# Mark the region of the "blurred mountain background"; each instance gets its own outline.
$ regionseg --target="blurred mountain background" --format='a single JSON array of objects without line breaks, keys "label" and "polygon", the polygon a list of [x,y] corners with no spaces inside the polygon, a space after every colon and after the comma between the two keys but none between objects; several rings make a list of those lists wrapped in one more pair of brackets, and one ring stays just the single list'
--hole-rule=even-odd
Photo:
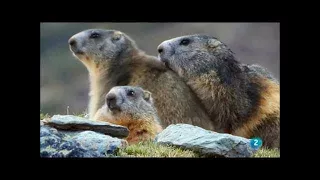
[{"label": "blurred mountain background", "polygon": [[73,56],[69,49],[68,40],[71,36],[85,29],[98,28],[119,30],[127,34],[132,37],[140,48],[148,54],[157,56],[157,46],[164,40],[184,35],[197,33],[211,35],[218,38],[231,48],[241,62],[250,64],[255,63],[262,65],[272,72],[276,78],[280,80],[280,30],[279,23],[41,23],[40,28],[41,32],[40,37],[40,50],[41,64],[40,68],[41,74],[40,91],[41,93],[40,98],[41,112],[50,114],[66,114],[68,105],[69,114],[78,114],[86,111],[88,100],[89,85],[87,69]]}]

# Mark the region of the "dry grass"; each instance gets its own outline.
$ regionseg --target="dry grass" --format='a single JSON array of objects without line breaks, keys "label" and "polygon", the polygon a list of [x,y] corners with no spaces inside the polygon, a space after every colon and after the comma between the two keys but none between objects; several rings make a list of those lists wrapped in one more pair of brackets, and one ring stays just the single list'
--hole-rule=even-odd
[{"label": "dry grass", "polygon": [[117,156],[124,157],[164,157],[162,158],[171,157],[197,157],[199,156],[195,153],[189,150],[185,150],[178,148],[157,144],[154,143],[149,141],[150,142],[142,142],[137,144],[131,145],[123,149],[121,149],[117,152]]},{"label": "dry grass", "polygon": [[276,158],[280,157],[280,151],[277,149],[265,149],[263,148],[259,150],[253,155],[253,157],[258,158]]}]

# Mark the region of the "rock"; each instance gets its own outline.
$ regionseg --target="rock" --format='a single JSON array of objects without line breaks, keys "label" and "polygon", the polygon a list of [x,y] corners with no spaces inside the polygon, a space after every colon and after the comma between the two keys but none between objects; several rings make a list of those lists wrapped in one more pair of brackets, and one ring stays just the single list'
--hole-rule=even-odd
[{"label": "rock", "polygon": [[71,157],[108,157],[112,156],[117,149],[126,147],[128,143],[125,140],[111,137],[103,134],[91,131],[74,132],[69,134],[58,130],[54,128],[45,125],[40,127],[40,157],[51,157],[49,158],[58,157],[64,158]]},{"label": "rock", "polygon": [[97,151],[102,154],[113,154],[118,147],[124,147],[128,144],[125,140],[121,140],[117,138],[114,138],[110,136],[98,133],[91,131],[84,131],[75,136],[74,136],[70,139],[78,143],[83,147],[91,151]]},{"label": "rock", "polygon": [[199,153],[201,155],[207,156],[230,157],[251,157],[256,150],[250,147],[250,140],[245,138],[228,134],[220,133],[209,131],[199,127],[187,124],[176,124],[174,125],[170,125],[160,133],[156,136],[155,140],[157,143],[177,146],[186,149],[192,150]]},{"label": "rock", "polygon": [[129,135],[129,131],[127,127],[122,126],[113,124],[107,122],[95,121],[84,118],[71,115],[55,115],[50,118],[50,120],[44,121],[45,124],[60,130],[77,131],[82,130],[88,130],[97,132],[112,136],[113,137],[124,138],[128,136]]}]

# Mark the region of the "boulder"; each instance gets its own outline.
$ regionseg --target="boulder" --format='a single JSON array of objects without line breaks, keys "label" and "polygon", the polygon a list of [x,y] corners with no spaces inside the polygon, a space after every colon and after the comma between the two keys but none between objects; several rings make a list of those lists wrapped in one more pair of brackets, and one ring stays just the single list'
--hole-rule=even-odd
[{"label": "boulder", "polygon": [[213,156],[218,157],[251,157],[257,150],[250,147],[250,139],[248,139],[241,137],[228,134],[214,132],[195,126],[188,124],[176,124],[174,125],[170,125],[157,135],[155,139],[157,143],[176,146],[186,149],[192,150],[199,153],[200,155],[209,157]]},{"label": "boulder", "polygon": [[71,157],[73,158],[78,157],[112,157],[118,148],[125,148],[128,144],[125,140],[117,138],[112,137],[104,134],[91,131],[76,131],[72,132],[64,131],[60,131],[54,128],[44,125],[40,125],[40,157],[58,157],[62,158]]}]

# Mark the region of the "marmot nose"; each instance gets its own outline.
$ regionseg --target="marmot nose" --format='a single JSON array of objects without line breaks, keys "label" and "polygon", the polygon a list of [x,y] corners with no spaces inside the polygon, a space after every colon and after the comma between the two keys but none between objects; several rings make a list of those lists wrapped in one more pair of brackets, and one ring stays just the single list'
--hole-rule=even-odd
[{"label": "marmot nose", "polygon": [[75,46],[76,44],[76,40],[74,38],[70,38],[68,41],[69,45],[71,46]]},{"label": "marmot nose", "polygon": [[164,50],[162,46],[159,46],[158,49],[158,53],[161,54]]},{"label": "marmot nose", "polygon": [[106,102],[109,109],[112,110],[116,108],[117,108],[117,98],[115,94],[108,94],[106,98]]}]

